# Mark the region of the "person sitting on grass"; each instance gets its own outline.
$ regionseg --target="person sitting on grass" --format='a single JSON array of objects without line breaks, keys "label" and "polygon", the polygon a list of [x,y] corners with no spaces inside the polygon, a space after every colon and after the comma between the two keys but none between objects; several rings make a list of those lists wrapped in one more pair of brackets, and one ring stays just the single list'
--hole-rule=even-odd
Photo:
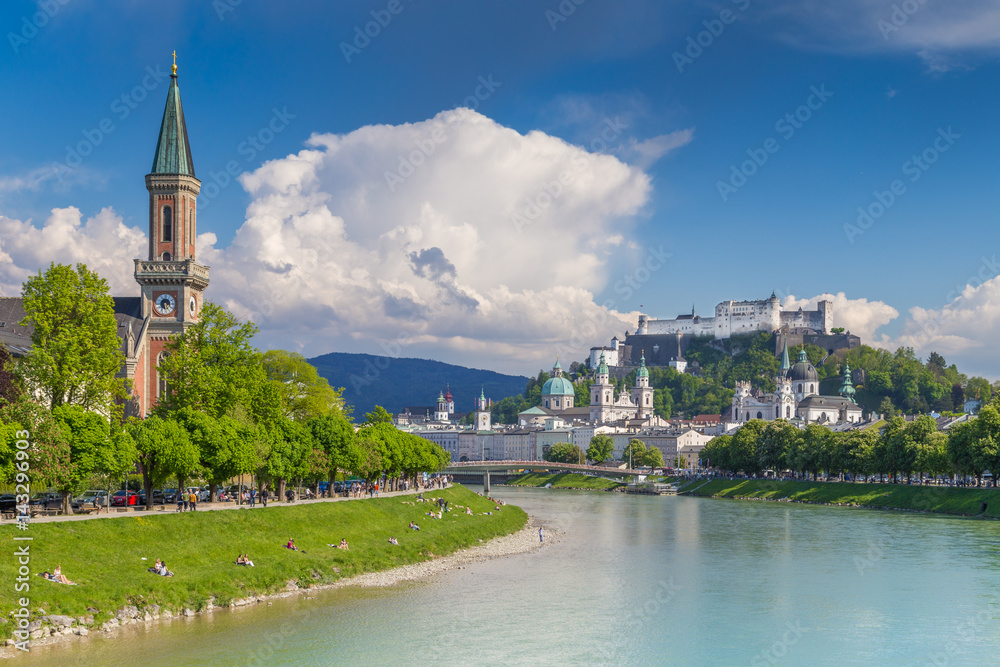
[{"label": "person sitting on grass", "polygon": [[344,550],[349,550],[349,547],[346,538],[342,538],[342,540],[340,544],[339,544],[337,548]]},{"label": "person sitting on grass", "polygon": [[298,551],[293,539],[290,538],[288,542],[285,546],[286,548],[294,551]]},{"label": "person sitting on grass", "polygon": [[172,577],[174,575],[160,559],[157,559],[152,572],[161,576]]},{"label": "person sitting on grass", "polygon": [[239,565],[246,565],[246,563],[243,555],[239,554],[236,560],[236,564]]},{"label": "person sitting on grass", "polygon": [[254,567],[254,563],[252,561],[249,557],[249,554],[245,554],[242,556],[243,562],[242,564],[248,567]]},{"label": "person sitting on grass", "polygon": [[398,545],[398,542],[396,538],[394,537],[390,537],[389,540],[388,540],[390,544],[399,546]]},{"label": "person sitting on grass", "polygon": [[61,566],[57,565],[52,574],[51,579],[63,584],[74,585],[73,582],[69,581],[67,577],[61,573]]},{"label": "person sitting on grass", "polygon": [[408,527],[413,530],[420,530],[420,528],[418,525],[411,521]]},{"label": "person sitting on grass", "polygon": [[472,515],[474,514],[470,507],[467,506],[466,508],[466,512],[464,512],[468,515]]}]

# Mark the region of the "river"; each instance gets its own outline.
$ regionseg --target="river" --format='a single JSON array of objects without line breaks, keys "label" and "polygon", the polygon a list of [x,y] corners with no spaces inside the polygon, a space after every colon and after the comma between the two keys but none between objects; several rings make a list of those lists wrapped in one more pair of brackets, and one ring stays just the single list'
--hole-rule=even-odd
[{"label": "river", "polygon": [[489,561],[389,589],[333,590],[231,612],[227,611],[122,631],[113,641],[96,634],[74,648],[37,649],[13,665],[123,665],[612,664],[741,665],[819,664],[996,664],[1000,641],[1000,523],[937,516],[793,504],[497,487],[492,494],[524,508],[550,529],[545,548],[528,554]]}]

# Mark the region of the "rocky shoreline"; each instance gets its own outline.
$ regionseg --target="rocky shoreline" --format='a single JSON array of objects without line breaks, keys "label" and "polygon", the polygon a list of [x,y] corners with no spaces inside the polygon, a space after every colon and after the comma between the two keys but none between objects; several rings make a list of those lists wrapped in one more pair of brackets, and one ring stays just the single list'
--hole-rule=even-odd
[{"label": "rocky shoreline", "polygon": [[[261,604],[269,604],[272,600],[326,590],[350,587],[370,588],[392,586],[403,582],[420,580],[452,569],[462,569],[470,564],[529,552],[544,546],[538,539],[538,524],[530,516],[527,523],[519,532],[496,538],[445,556],[435,557],[427,561],[378,572],[364,573],[330,584],[314,584],[301,587],[293,579],[286,583],[286,590],[279,593],[255,596],[233,600],[226,606],[216,606],[211,598],[204,608],[198,611],[188,608],[175,612],[152,605],[141,608],[129,605],[118,610],[115,618],[95,627],[92,615],[77,617],[51,615],[32,621],[29,627],[31,634],[29,649],[79,641],[90,635],[99,634],[114,638],[119,629],[132,625],[168,621],[178,618],[192,617],[221,610],[231,610]],[[22,653],[10,639],[0,650],[0,658],[12,658]],[[546,528],[546,541],[557,536],[552,529]]]}]

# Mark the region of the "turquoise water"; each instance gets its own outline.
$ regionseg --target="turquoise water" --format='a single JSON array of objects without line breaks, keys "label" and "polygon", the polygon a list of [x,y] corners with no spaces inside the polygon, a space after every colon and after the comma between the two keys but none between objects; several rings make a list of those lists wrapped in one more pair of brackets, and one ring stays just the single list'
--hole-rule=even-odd
[{"label": "turquoise water", "polygon": [[39,649],[17,664],[102,665],[199,665],[536,664],[827,665],[865,664],[942,665],[997,664],[1000,644],[1000,523],[857,509],[675,497],[628,496],[608,493],[496,488],[493,494],[525,508],[559,535],[540,551],[478,564],[391,589],[331,591],[234,612],[224,612],[128,632],[112,642],[96,635],[79,648],[56,652]]}]

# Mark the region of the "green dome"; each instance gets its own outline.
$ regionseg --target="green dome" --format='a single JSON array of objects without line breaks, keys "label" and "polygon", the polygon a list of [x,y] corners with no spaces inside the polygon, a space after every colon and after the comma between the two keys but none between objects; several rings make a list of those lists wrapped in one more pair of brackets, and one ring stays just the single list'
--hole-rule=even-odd
[{"label": "green dome", "polygon": [[544,384],[541,393],[544,397],[546,395],[569,396],[574,396],[575,392],[572,383],[563,377],[557,377],[548,379]]}]

